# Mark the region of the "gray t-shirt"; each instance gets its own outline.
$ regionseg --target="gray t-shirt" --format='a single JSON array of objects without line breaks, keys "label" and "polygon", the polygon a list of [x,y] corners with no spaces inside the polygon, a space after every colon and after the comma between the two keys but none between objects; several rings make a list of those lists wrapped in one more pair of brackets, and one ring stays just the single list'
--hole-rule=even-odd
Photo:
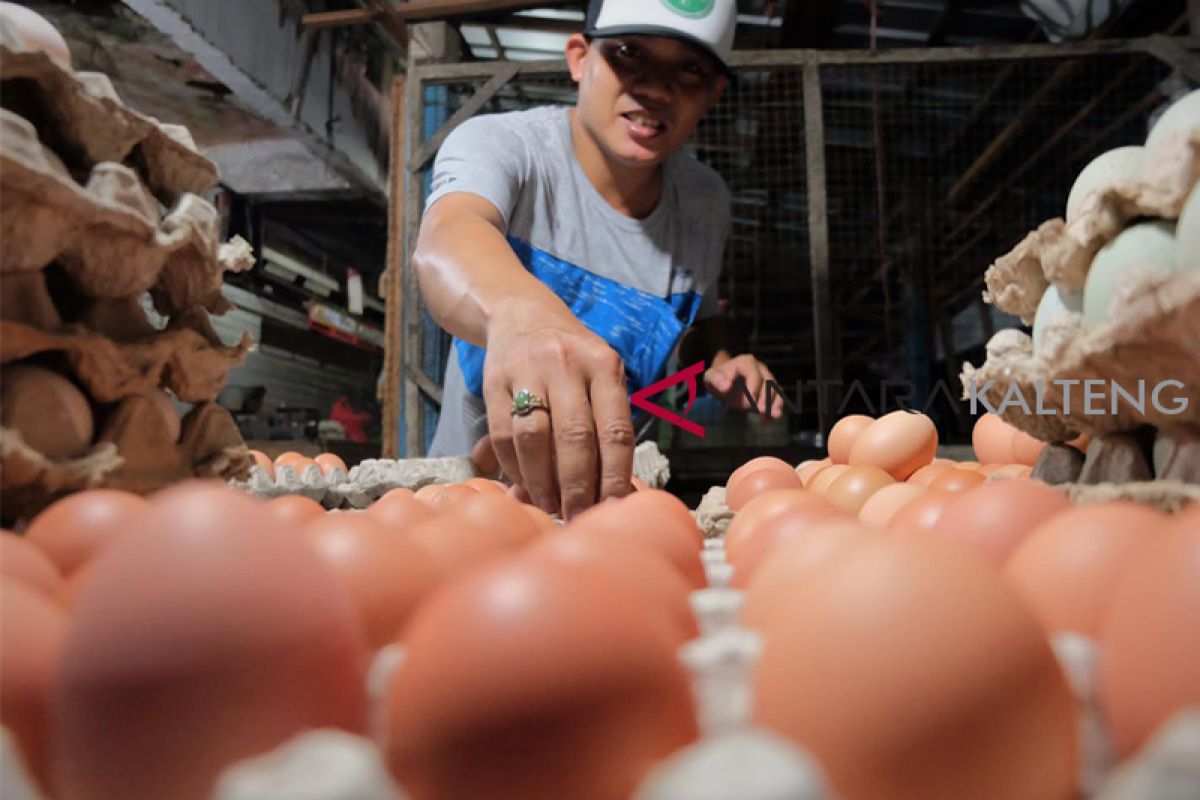
[{"label": "gray t-shirt", "polygon": [[[640,220],[621,215],[601,197],[581,168],[574,153],[568,107],[544,107],[525,111],[476,117],[459,126],[440,147],[426,208],[450,193],[467,192],[488,200],[502,213],[509,242],[526,268],[554,291],[590,329],[613,346],[624,361],[631,393],[660,379],[682,332],[694,322],[716,315],[717,286],[730,224],[730,194],[720,175],[687,154],[677,153],[665,161],[663,196],[650,216]],[[430,457],[467,455],[488,429],[482,394],[484,350],[456,339],[447,367],[442,411]]]}]

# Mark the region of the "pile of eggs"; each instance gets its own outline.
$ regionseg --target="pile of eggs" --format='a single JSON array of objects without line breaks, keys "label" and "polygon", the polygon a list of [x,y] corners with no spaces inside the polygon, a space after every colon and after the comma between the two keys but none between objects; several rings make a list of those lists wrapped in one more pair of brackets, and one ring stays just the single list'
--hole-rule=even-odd
[{"label": "pile of eggs", "polygon": [[[563,526],[487,479],[392,492],[365,512],[326,512],[307,498],[258,499],[212,483],[185,484],[146,499],[107,490],[61,499],[18,534],[0,535],[0,718],[45,796],[67,800],[262,797],[219,793],[232,771],[313,731],[342,731],[371,750],[396,797],[687,800],[716,795],[744,799],[768,760],[810,764],[806,786],[774,797],[1068,798],[1079,784],[1079,709],[1049,637],[1066,630],[1094,640],[1103,655],[1098,685],[1120,754],[1132,755],[1175,713],[1200,703],[1200,518],[1196,511],[1176,518],[1120,503],[1076,510],[1054,489],[1020,477],[942,490],[906,480],[934,462],[925,419],[875,420],[852,437],[837,436],[837,466],[878,470],[852,482],[842,475],[818,492],[818,473],[762,458],[749,463],[728,481],[739,508],[723,542],[704,540],[689,509],[665,491],[640,490],[592,509]],[[746,761],[719,762],[734,788],[720,795],[706,777],[678,784],[703,748],[733,736],[752,746]],[[708,645],[710,668],[728,678],[731,645],[746,667],[721,699],[707,696],[695,654]],[[862,515],[884,490],[920,492],[882,527]]]},{"label": "pile of eggs", "polygon": [[271,480],[275,480],[277,473],[286,467],[294,471],[296,475],[303,475],[308,468],[314,466],[318,468],[323,477],[332,477],[335,470],[339,470],[343,473],[348,473],[348,469],[343,459],[332,453],[323,453],[311,458],[296,452],[284,452],[273,460],[261,451],[251,450],[250,455],[254,461],[255,465],[263,469]]}]

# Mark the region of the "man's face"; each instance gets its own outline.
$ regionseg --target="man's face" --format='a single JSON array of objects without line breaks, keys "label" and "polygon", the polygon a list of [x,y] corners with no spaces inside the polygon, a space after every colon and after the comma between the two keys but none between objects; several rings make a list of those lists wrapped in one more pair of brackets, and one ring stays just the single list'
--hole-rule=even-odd
[{"label": "man's face", "polygon": [[640,36],[598,39],[590,42],[577,34],[567,44],[567,55],[573,79],[580,85],[577,115],[608,156],[630,167],[654,167],[689,141],[695,128],[721,96],[727,82],[712,58],[688,44],[666,37]]}]

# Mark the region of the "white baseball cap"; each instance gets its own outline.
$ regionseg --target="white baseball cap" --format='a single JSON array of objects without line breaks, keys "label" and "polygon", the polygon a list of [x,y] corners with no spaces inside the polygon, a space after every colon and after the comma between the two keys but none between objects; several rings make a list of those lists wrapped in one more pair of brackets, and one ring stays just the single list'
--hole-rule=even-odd
[{"label": "white baseball cap", "polygon": [[645,35],[669,37],[692,44],[714,57],[725,73],[733,75],[727,61],[733,49],[737,20],[737,0],[590,0],[584,35],[593,38],[600,38],[631,35]]}]

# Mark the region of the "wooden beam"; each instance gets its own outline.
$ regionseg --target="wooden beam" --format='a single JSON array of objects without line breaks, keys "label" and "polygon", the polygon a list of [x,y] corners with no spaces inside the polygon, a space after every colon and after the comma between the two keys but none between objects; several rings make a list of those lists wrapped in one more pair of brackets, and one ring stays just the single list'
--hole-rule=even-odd
[{"label": "wooden beam", "polygon": [[[412,0],[397,5],[388,0],[381,0],[391,5],[393,18],[406,23],[447,20],[468,16],[498,13],[575,4],[566,0]],[[304,15],[302,21],[303,27],[321,29],[366,24],[377,21],[386,13],[382,8],[374,8],[312,13]]]},{"label": "wooden beam", "polygon": [[458,126],[472,117],[505,86],[514,78],[520,68],[517,62],[503,62],[489,80],[448,120],[442,126],[434,136],[420,146],[409,161],[407,168],[411,174],[423,170],[434,157],[444,141]]},{"label": "wooden beam", "polygon": [[410,365],[407,369],[407,374],[410,380],[414,382],[420,391],[440,408],[444,403],[444,395],[442,387],[422,370],[414,365]]},{"label": "wooden beam", "polygon": [[391,90],[388,235],[387,262],[383,291],[386,309],[383,377],[380,395],[382,419],[382,458],[397,459],[400,454],[400,436],[401,402],[403,391],[402,371],[404,362],[404,308],[405,238],[404,234],[405,204],[404,182],[406,173],[403,167],[406,127],[406,76],[402,74],[393,78]]},{"label": "wooden beam", "polygon": [[[830,250],[828,216],[827,176],[825,156],[825,135],[820,67],[815,63],[805,65],[803,72],[806,162],[806,190],[808,198],[808,223],[810,239],[810,272],[812,288],[812,319],[817,381],[839,380],[841,376],[841,367],[837,358],[834,337],[833,304],[830,277]],[[818,424],[823,435],[827,435],[834,422],[830,408],[818,407]]]},{"label": "wooden beam", "polygon": [[378,20],[391,38],[407,52],[409,36],[405,20],[398,15],[390,0],[367,0],[370,5],[382,15]]},{"label": "wooden beam", "polygon": [[1079,62],[1069,62],[1059,66],[1050,77],[1025,103],[1024,107],[986,147],[953,186],[947,196],[948,203],[952,204],[957,203],[981,175],[1022,133],[1039,111],[1039,106],[1050,96],[1059,90],[1079,69]]},{"label": "wooden beam", "polygon": [[1188,11],[1188,15],[1190,27],[1190,33],[1194,36],[1200,36],[1200,0],[1189,0]]},{"label": "wooden beam", "polygon": [[419,286],[411,261],[420,226],[423,191],[421,176],[407,168],[420,145],[425,123],[425,110],[423,100],[423,82],[415,74],[416,61],[410,48],[405,106],[406,144],[407,157],[405,168],[398,171],[404,176],[404,254],[403,259],[404,311],[403,351],[404,355],[403,375],[406,433],[405,457],[415,459],[424,455],[424,408],[418,385],[407,368],[421,363],[423,335]]}]

